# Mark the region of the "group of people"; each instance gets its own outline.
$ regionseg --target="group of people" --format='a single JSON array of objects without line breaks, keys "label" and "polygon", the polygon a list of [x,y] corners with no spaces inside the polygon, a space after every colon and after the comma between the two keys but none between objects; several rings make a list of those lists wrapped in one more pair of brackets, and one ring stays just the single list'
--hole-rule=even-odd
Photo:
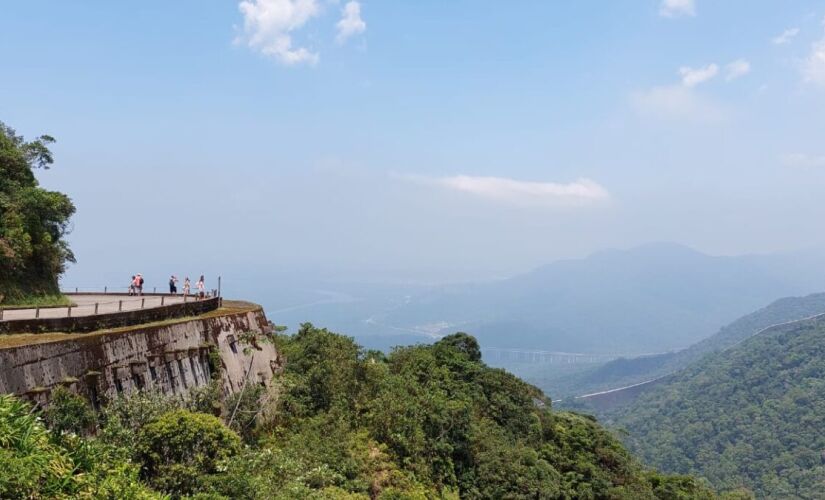
[{"label": "group of people", "polygon": [[[200,300],[206,297],[205,282],[204,275],[200,275],[200,279],[196,282],[197,296]],[[169,280],[169,290],[170,294],[176,295],[178,292],[177,288],[178,278],[174,275],[172,275]],[[191,284],[190,279],[187,275],[184,280],[183,285],[183,295],[190,295]]]},{"label": "group of people", "polygon": [[[139,273],[131,277],[129,289],[129,295],[143,295],[144,277]],[[204,275],[201,275],[195,286],[197,291],[196,295],[199,300],[205,298],[206,296],[205,282]],[[175,275],[172,275],[169,280],[169,293],[173,295],[177,295],[178,291],[177,287],[178,279]],[[183,295],[187,296],[190,295],[191,287],[191,282],[189,277],[185,277],[183,284]]]},{"label": "group of people", "polygon": [[143,295],[143,289],[144,279],[140,273],[132,276],[130,283],[129,290],[129,295]]}]

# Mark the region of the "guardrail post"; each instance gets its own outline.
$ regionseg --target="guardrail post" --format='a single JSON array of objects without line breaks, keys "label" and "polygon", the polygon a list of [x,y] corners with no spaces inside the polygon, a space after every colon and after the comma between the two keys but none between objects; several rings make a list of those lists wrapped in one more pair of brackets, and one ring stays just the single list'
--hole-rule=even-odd
[{"label": "guardrail post", "polygon": [[71,313],[72,307],[70,304],[67,308],[67,317],[70,318],[71,318]]},{"label": "guardrail post", "polygon": [[122,305],[123,301],[121,300],[119,300],[119,306],[118,310],[119,312],[122,311]]},{"label": "guardrail post", "polygon": [[163,306],[165,301],[165,296],[161,296],[161,306]]},{"label": "guardrail post", "polygon": [[0,320],[3,320],[4,309],[0,308]]},{"label": "guardrail post", "polygon": [[145,298],[142,298],[141,301],[141,309],[143,309],[145,305]]},{"label": "guardrail post", "polygon": [[95,305],[94,310],[94,314],[97,315],[98,313],[98,309],[99,303],[96,302]]},{"label": "guardrail post", "polygon": [[35,318],[38,319],[40,314],[40,308],[41,307],[37,306],[35,312]]},{"label": "guardrail post", "polygon": [[186,303],[187,301],[187,295],[188,294],[184,293],[183,298],[184,299],[183,302]]}]

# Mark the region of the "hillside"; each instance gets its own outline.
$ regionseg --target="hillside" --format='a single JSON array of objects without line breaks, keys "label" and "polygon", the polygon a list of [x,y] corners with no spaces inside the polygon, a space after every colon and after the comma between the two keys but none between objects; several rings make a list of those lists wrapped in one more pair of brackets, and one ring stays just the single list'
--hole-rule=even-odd
[{"label": "hillside", "polygon": [[777,300],[765,307],[746,315],[723,327],[715,334],[683,350],[675,352],[635,358],[621,358],[585,372],[547,380],[542,379],[541,373],[537,370],[526,377],[543,389],[552,393],[554,398],[572,395],[578,395],[627,386],[660,377],[677,371],[700,359],[707,354],[729,348],[748,338],[765,328],[782,323],[825,313],[825,292],[801,297],[788,297]]},{"label": "hillside", "polygon": [[[306,325],[293,337],[267,333],[238,339],[253,352],[263,342],[273,342],[287,360],[285,370],[275,375],[275,392],[253,383],[226,399],[220,385],[196,389],[188,398],[139,391],[113,400],[97,416],[83,397],[63,388],[55,390],[47,410],[38,417],[28,405],[10,396],[0,396],[0,427],[8,432],[0,445],[0,498],[160,498],[164,495],[214,499],[314,498],[319,499],[530,498],[695,499],[710,500],[718,496],[701,481],[687,476],[667,476],[642,467],[610,433],[589,417],[552,410],[542,392],[505,372],[482,364],[476,340],[464,334],[451,335],[432,345],[401,348],[388,355],[360,349],[351,339]],[[747,498],[739,493],[722,498]]]},{"label": "hillside", "polygon": [[825,318],[819,317],[770,329],[741,343],[732,349],[707,356],[620,410],[607,423],[626,430],[628,444],[646,463],[670,472],[695,474],[705,477],[719,488],[746,486],[764,498],[820,498],[825,488],[825,374]]},{"label": "hillside", "polygon": [[[782,296],[807,294],[817,291],[825,280],[825,266],[817,265],[821,257],[814,255],[785,255],[722,257],[710,256],[676,244],[651,244],[631,249],[600,252],[583,259],[559,261],[523,275],[496,282],[449,286],[423,291],[391,306],[371,313],[372,331],[364,332],[371,337],[418,331],[441,334],[460,329],[474,334],[484,346],[492,347],[636,355],[684,348],[712,335],[722,326]],[[306,312],[319,320],[327,319],[322,308]],[[366,337],[358,335],[359,340],[372,344]]]}]

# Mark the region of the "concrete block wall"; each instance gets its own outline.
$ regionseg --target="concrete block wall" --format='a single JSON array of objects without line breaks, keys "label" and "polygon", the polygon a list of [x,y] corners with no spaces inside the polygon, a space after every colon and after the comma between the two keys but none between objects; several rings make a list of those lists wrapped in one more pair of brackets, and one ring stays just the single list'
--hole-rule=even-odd
[{"label": "concrete block wall", "polygon": [[239,390],[249,369],[249,384],[256,383],[270,386],[273,374],[282,367],[282,358],[272,345],[263,342],[252,348],[239,343],[240,336],[247,331],[263,332],[270,326],[262,309],[253,307],[243,311],[189,320],[167,325],[142,328],[138,326],[125,332],[80,335],[68,340],[0,349],[0,393],[14,393],[43,404],[47,403],[50,392],[60,385],[67,385],[77,392],[86,394],[95,406],[119,394],[127,394],[144,389],[156,389],[166,394],[184,395],[191,388],[207,385],[211,381],[210,351],[219,353],[224,393],[231,394]]}]

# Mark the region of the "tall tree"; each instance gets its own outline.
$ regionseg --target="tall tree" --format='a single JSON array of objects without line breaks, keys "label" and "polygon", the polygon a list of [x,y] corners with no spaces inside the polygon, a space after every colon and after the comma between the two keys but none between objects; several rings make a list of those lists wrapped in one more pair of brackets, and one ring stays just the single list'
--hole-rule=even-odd
[{"label": "tall tree", "polygon": [[74,256],[64,238],[69,230],[69,220],[76,210],[69,197],[62,193],[43,189],[39,184],[34,174],[34,169],[48,169],[54,161],[48,146],[55,141],[51,136],[43,135],[28,143],[11,128],[0,121],[0,301],[12,301],[26,296],[58,293],[58,277],[63,273],[67,262],[74,262]]}]

